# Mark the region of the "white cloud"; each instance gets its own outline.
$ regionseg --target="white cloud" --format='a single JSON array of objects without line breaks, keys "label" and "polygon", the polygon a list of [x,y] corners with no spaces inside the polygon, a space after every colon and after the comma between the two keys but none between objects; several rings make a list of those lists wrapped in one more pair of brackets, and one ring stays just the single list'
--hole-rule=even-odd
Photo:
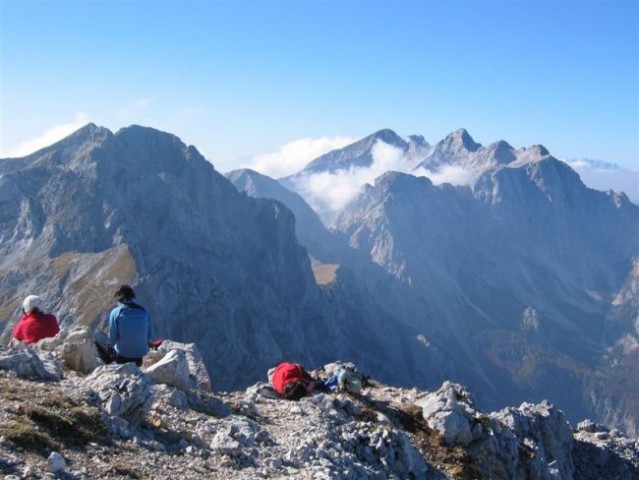
[{"label": "white cloud", "polygon": [[77,113],[74,120],[70,122],[57,124],[46,130],[38,136],[21,141],[17,146],[9,149],[6,153],[2,153],[2,158],[18,157],[22,157],[30,154],[40,149],[48,146],[64,138],[90,122],[88,114]]},{"label": "white cloud", "polygon": [[444,183],[448,183],[454,185],[466,186],[471,185],[475,182],[477,174],[460,166],[452,165],[443,165],[439,170],[433,171],[421,168],[413,172],[415,175],[428,177],[436,186]]},{"label": "white cloud", "polygon": [[323,216],[339,210],[355,197],[364,184],[373,184],[376,178],[389,171],[395,171],[420,176],[427,176],[434,184],[449,183],[457,185],[470,185],[474,180],[474,175],[469,171],[457,166],[445,166],[437,172],[420,169],[414,170],[410,160],[406,157],[401,149],[378,140],[373,147],[371,152],[373,161],[369,167],[353,167],[331,173],[327,172],[305,175],[296,179],[296,188],[304,197],[311,206]]},{"label": "white cloud", "polygon": [[304,166],[314,159],[332,150],[341,148],[355,141],[354,139],[343,136],[338,137],[304,138],[287,143],[279,147],[278,151],[273,153],[258,155],[239,168],[249,168],[271,177],[276,178],[293,174],[304,168]]},{"label": "white cloud", "polygon": [[584,160],[576,160],[574,161],[569,161],[567,162],[573,169],[578,170],[587,168],[591,168],[591,164]]},{"label": "white cloud", "polygon": [[306,175],[296,179],[297,189],[311,205],[315,209],[320,212],[334,212],[340,209],[353,199],[364,184],[371,183],[379,176],[388,171],[399,171],[408,173],[411,167],[404,156],[402,150],[378,140],[371,150],[373,162],[369,167],[353,167],[333,172],[324,172]]}]

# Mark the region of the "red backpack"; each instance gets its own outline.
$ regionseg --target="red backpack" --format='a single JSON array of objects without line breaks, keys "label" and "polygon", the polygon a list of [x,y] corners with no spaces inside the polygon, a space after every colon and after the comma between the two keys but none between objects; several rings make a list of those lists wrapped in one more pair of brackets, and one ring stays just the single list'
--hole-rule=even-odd
[{"label": "red backpack", "polygon": [[288,383],[296,382],[309,383],[309,380],[305,374],[304,370],[301,365],[285,362],[277,365],[277,366],[273,374],[272,381],[273,388],[281,395],[284,395],[284,389]]}]

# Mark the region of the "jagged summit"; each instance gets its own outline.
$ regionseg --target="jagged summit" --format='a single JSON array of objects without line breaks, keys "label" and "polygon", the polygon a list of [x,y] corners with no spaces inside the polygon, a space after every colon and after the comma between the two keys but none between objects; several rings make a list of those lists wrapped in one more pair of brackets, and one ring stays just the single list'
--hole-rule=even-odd
[{"label": "jagged summit", "polygon": [[174,143],[183,144],[181,140],[176,136],[170,133],[166,132],[150,127],[138,125],[134,124],[120,129],[114,135],[121,140],[130,142],[137,141],[141,142],[148,141],[157,141],[157,139],[161,138]]},{"label": "jagged summit", "polygon": [[515,149],[509,144],[506,141],[500,140],[486,147],[486,149],[491,157],[494,158],[497,164],[502,164],[506,165],[516,160],[517,156]]},{"label": "jagged summit", "polygon": [[0,173],[6,173],[30,166],[44,165],[54,163],[59,165],[68,164],[72,162],[77,163],[83,162],[91,151],[96,147],[113,138],[113,134],[107,129],[103,127],[99,127],[92,123],[89,123],[66,137],[51,145],[43,148],[22,158],[4,159],[0,160]]},{"label": "jagged summit", "polygon": [[360,140],[341,149],[331,151],[319,157],[307,164],[304,168],[298,175],[309,174],[322,171],[334,172],[341,169],[347,169],[351,167],[366,167],[371,165],[373,161],[371,150],[377,141],[382,141],[388,144],[404,150],[408,150],[408,143],[393,131],[389,129],[382,129]]},{"label": "jagged summit", "polygon": [[436,145],[435,149],[443,149],[453,151],[457,151],[461,149],[464,149],[469,152],[473,152],[480,148],[481,144],[475,142],[466,129],[461,128],[451,133]]},{"label": "jagged summit", "polygon": [[85,144],[98,145],[114,135],[111,131],[106,128],[98,126],[93,123],[89,123],[72,133],[63,139],[42,150],[35,152],[28,157],[38,156],[45,152],[53,150],[62,150],[73,147],[80,144]]},{"label": "jagged summit", "polygon": [[408,137],[410,141],[420,146],[428,147],[429,145],[428,143],[422,135],[409,135]]},{"label": "jagged summit", "polygon": [[402,148],[406,148],[407,142],[395,132],[390,129],[382,129],[367,137],[361,141],[367,143],[373,140],[381,140],[388,144]]}]

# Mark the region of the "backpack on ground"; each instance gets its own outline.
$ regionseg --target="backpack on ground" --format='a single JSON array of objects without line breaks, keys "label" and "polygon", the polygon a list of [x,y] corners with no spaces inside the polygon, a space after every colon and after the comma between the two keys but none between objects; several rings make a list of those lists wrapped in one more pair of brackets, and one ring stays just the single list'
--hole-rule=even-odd
[{"label": "backpack on ground", "polygon": [[360,373],[353,370],[347,368],[343,368],[338,374],[338,380],[339,390],[357,394],[361,392],[362,388],[366,386],[366,377]]}]

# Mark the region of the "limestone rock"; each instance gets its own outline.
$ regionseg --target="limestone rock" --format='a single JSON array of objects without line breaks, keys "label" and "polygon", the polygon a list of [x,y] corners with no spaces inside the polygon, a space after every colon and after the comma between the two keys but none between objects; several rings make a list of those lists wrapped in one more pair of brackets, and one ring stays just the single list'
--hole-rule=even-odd
[{"label": "limestone rock", "polygon": [[152,401],[151,388],[152,383],[149,377],[138,369],[134,363],[127,363],[122,365],[114,364],[99,367],[90,375],[86,379],[86,384],[96,392],[105,411],[111,416],[120,417],[135,425],[143,419],[150,407]]},{"label": "limestone rock", "polygon": [[55,381],[59,380],[63,377],[61,366],[57,359],[47,352],[39,352],[33,348],[25,344],[21,344],[17,347],[13,348],[0,346],[0,369],[12,371],[19,377],[37,380],[44,380]]},{"label": "limestone rock", "polygon": [[82,373],[89,373],[102,364],[98,357],[92,333],[87,327],[81,327],[71,331],[64,341],[56,350],[61,361],[70,369]]},{"label": "limestone rock", "polygon": [[58,473],[66,469],[66,462],[63,456],[57,452],[53,451],[47,459],[47,471],[54,473]]},{"label": "limestone rock", "polygon": [[206,366],[203,359],[202,355],[194,343],[183,343],[170,340],[164,340],[158,350],[149,352],[144,361],[144,367],[150,366],[158,362],[170,352],[175,350],[183,352],[188,364],[188,370],[196,384],[197,388],[207,391],[211,391],[211,380]]},{"label": "limestone rock", "polygon": [[185,353],[181,350],[170,350],[160,361],[145,369],[145,372],[152,378],[154,382],[169,385],[184,391],[188,391],[196,386],[196,382],[190,376],[189,367]]},{"label": "limestone rock", "polygon": [[430,427],[441,433],[448,445],[455,445],[468,446],[473,439],[469,419],[474,415],[474,402],[469,392],[463,386],[446,381],[438,391],[428,395],[418,403],[422,409],[423,415]]}]

